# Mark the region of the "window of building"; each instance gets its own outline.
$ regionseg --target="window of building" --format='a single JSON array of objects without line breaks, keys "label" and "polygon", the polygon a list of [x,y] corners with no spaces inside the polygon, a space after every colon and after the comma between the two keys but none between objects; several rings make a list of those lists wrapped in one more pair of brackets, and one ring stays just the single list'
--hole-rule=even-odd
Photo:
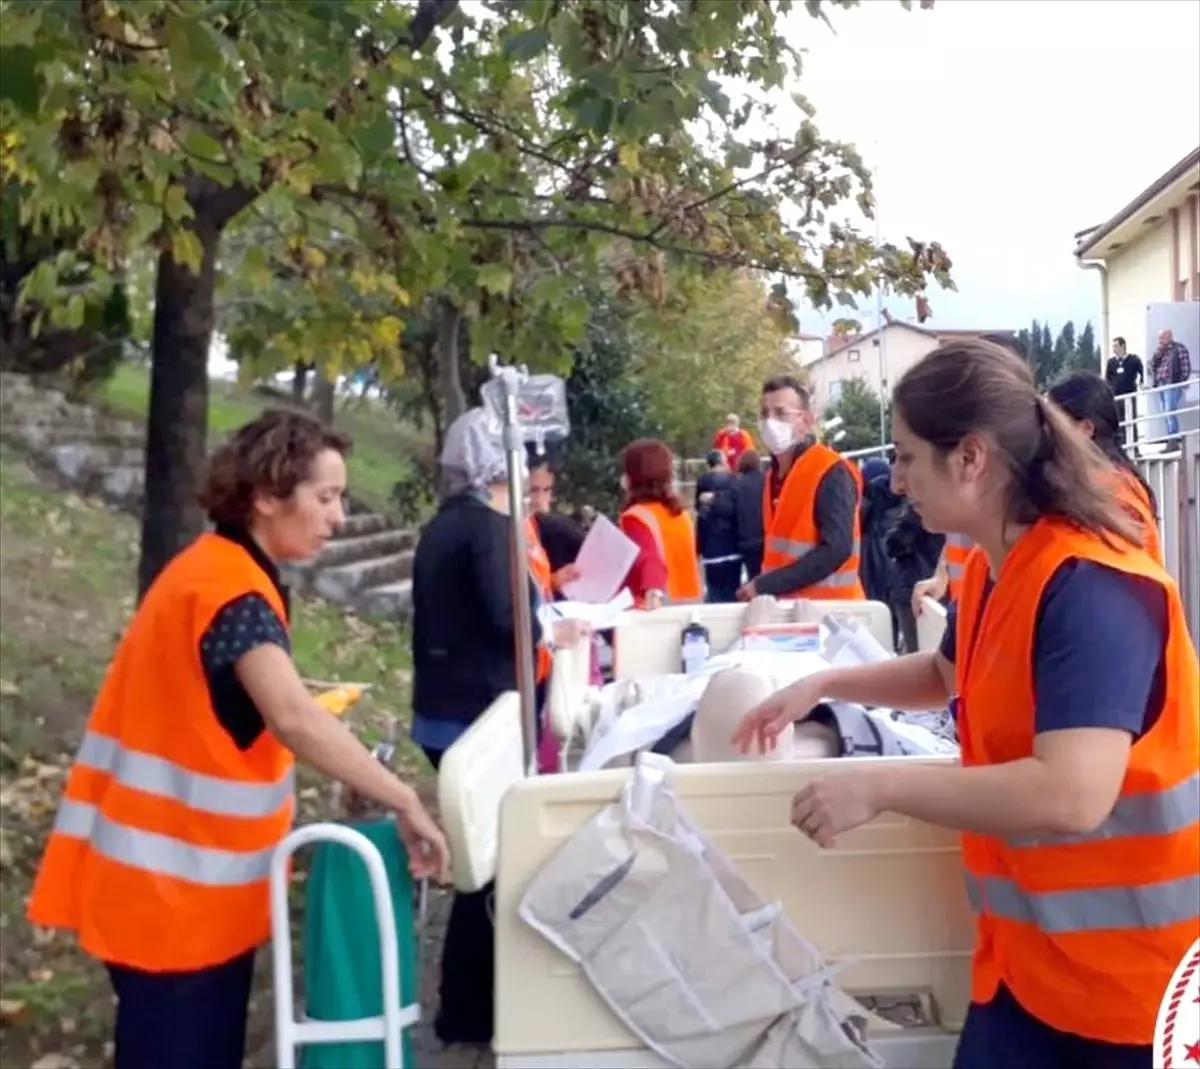
[{"label": "window of building", "polygon": [[848,361],[854,363],[860,361],[861,354],[859,349],[850,349],[848,352]]},{"label": "window of building", "polygon": [[829,382],[828,389],[828,403],[833,406],[841,400],[843,381],[834,379]]}]

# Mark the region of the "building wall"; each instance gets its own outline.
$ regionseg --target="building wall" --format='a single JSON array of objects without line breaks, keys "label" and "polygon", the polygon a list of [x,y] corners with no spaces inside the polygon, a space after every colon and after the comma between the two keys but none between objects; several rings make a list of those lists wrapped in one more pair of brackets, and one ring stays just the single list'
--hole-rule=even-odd
[{"label": "building wall", "polygon": [[[897,326],[890,326],[881,333],[866,338],[807,367],[806,374],[813,389],[815,402],[823,410],[837,401],[843,383],[854,378],[864,381],[871,390],[880,396],[889,395],[891,388],[908,369],[937,347],[937,338]],[[880,371],[880,349],[877,342],[883,346],[883,363],[888,389],[881,388]]]},{"label": "building wall", "polygon": [[1173,254],[1173,225],[1171,217],[1167,216],[1133,243],[1124,246],[1108,258],[1107,275],[1110,338],[1125,337],[1129,351],[1146,358],[1146,307],[1147,303],[1170,302],[1177,299],[1172,277],[1175,258]]},{"label": "building wall", "polygon": [[824,341],[819,338],[791,338],[788,343],[790,354],[798,367],[804,368],[818,360],[824,355]]}]

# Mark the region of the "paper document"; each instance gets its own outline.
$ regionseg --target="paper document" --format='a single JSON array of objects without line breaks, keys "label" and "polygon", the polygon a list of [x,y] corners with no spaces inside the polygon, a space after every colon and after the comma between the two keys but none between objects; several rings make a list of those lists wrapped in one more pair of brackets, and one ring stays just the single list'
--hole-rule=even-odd
[{"label": "paper document", "polygon": [[574,563],[579,572],[579,577],[563,586],[563,592],[570,600],[597,604],[609,602],[621,587],[638,555],[638,546],[605,516],[599,514],[591,526]]},{"label": "paper document", "polygon": [[633,607],[633,598],[628,589],[623,589],[608,602],[597,604],[579,601],[548,602],[539,608],[539,617],[544,631],[553,626],[554,621],[565,620],[573,620],[585,622],[594,630],[606,630],[617,626],[623,622],[626,612]]}]

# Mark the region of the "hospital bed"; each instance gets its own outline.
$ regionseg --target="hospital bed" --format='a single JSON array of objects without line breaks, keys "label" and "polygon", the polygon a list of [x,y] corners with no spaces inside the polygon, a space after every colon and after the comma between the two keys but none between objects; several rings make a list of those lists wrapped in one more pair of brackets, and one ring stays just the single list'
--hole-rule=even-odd
[{"label": "hospital bed", "polygon": [[[914,996],[922,1008],[921,1023],[907,1028],[873,1016],[871,1041],[891,1069],[949,1067],[968,1000],[974,926],[965,895],[956,834],[914,821],[885,814],[823,851],[789,824],[791,797],[810,780],[846,770],[869,759],[844,758],[781,763],[677,764],[669,782],[692,818],[767,899],[779,899],[796,928],[832,961],[846,964],[837,982],[866,1005]],[[495,1051],[500,1069],[655,1067],[668,1064],[641,1045],[594,992],[580,970],[518,918],[518,902],[534,874],[595,812],[616,800],[632,771],[625,769],[524,778],[519,701],[512,692],[501,697],[444,756],[439,779],[440,810],[454,856],[454,883],[461,890],[476,890],[495,879],[496,999]],[[616,630],[614,668],[617,679],[679,671],[681,630],[695,618],[708,629],[714,652],[728,646],[739,634],[744,606],[673,606],[634,615]],[[577,712],[568,706],[587,691],[583,653],[558,651],[551,687],[554,722],[570,725]],[[874,602],[800,603],[801,618],[818,620],[827,612],[855,617],[890,646],[891,624],[887,608]],[[945,622],[939,607],[923,616],[922,642],[935,649]],[[796,620],[796,603],[778,603],[777,619]],[[950,758],[892,759],[944,763]]]}]

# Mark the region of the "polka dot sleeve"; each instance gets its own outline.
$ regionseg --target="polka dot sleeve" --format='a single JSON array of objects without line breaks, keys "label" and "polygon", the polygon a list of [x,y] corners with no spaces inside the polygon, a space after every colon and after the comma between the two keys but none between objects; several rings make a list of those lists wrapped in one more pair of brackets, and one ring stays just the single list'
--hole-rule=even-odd
[{"label": "polka dot sleeve", "polygon": [[245,654],[261,645],[268,643],[277,645],[290,653],[290,643],[286,629],[278,615],[263,596],[257,593],[248,593],[228,603],[218,612],[201,640],[200,651],[205,671],[211,677],[234,664]]}]

